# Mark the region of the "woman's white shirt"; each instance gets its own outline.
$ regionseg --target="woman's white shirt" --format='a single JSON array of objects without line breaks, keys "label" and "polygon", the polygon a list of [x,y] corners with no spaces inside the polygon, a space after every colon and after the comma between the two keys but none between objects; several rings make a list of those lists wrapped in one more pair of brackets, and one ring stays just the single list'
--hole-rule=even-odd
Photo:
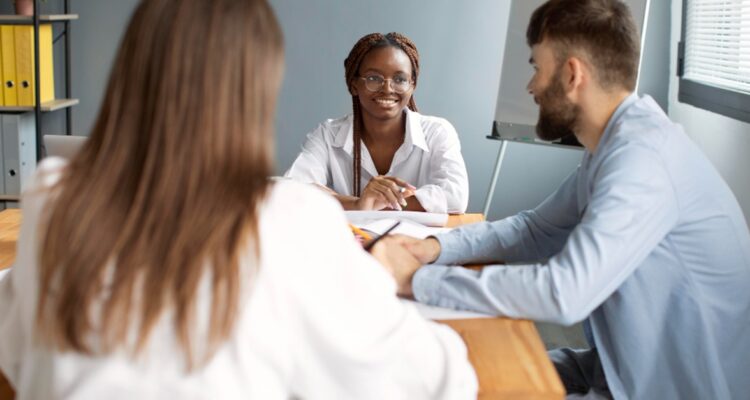
[{"label": "woman's white shirt", "polygon": [[[312,187],[284,181],[275,183],[260,210],[259,232],[261,255],[260,266],[248,259],[241,267],[244,275],[253,276],[252,284],[244,286],[235,333],[225,342],[206,366],[186,374],[184,361],[170,318],[165,316],[156,327],[144,352],[134,359],[125,348],[110,354],[90,356],[72,352],[61,352],[38,343],[34,336],[38,285],[38,251],[44,228],[42,217],[50,185],[56,183],[66,162],[55,158],[44,160],[23,199],[23,222],[19,239],[16,267],[0,283],[0,367],[16,389],[18,399],[214,399],[450,399],[475,398],[478,384],[460,337],[448,327],[424,320],[414,308],[397,300],[393,278],[353,239],[339,205],[329,196]],[[199,320],[205,320],[211,297],[206,284],[198,291]],[[195,331],[205,332],[205,325]]]},{"label": "woman's white shirt", "polygon": [[[468,205],[469,189],[467,172],[461,153],[460,141],[454,127],[445,119],[423,115],[406,109],[406,129],[404,142],[396,152],[387,175],[400,178],[417,187],[416,196],[423,208],[428,212],[445,213],[464,213]],[[327,120],[307,135],[302,151],[284,176],[306,183],[316,183],[327,187],[342,195],[353,195],[353,115]],[[361,146],[361,185],[362,189],[374,177],[379,175],[366,146]]]}]

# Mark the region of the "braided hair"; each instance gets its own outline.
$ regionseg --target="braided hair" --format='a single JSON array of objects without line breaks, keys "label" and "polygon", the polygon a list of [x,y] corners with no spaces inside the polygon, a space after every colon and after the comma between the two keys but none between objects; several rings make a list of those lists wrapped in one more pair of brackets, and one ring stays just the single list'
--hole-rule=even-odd
[{"label": "braided hair", "polygon": [[[412,82],[416,85],[419,72],[419,55],[415,44],[405,36],[399,33],[392,32],[387,34],[375,33],[369,34],[358,40],[351,50],[344,62],[347,88],[352,96],[353,120],[353,192],[354,196],[360,196],[361,192],[360,182],[361,178],[361,140],[363,128],[363,122],[359,100],[353,88],[355,79],[358,78],[360,64],[364,58],[371,50],[386,47],[393,47],[401,50],[410,58],[412,69]],[[408,101],[408,108],[413,111],[418,111],[413,96]]]}]

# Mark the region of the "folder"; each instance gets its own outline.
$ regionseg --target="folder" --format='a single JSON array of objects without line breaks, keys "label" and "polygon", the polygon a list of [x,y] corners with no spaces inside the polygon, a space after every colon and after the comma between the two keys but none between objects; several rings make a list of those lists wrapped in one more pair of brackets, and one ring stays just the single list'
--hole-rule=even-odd
[{"label": "folder", "polygon": [[[2,61],[3,57],[2,56],[2,51],[0,48],[0,106],[4,106],[5,105],[4,96],[4,92],[2,88],[2,78],[3,74]],[[0,46],[2,43],[2,33],[0,30]],[[1,143],[0,145],[0,155],[2,151],[1,147]]]},{"label": "folder", "polygon": [[15,54],[15,43],[14,26],[10,25],[2,25],[0,28],[0,53],[2,53],[2,76],[3,106],[14,106],[18,105],[17,98],[16,77]]},{"label": "folder", "polygon": [[[35,106],[35,91],[34,70],[35,66],[34,53],[34,26],[19,25],[14,27],[15,41],[16,75],[18,106]],[[40,91],[41,103],[54,100],[54,87],[52,41],[52,24],[44,24],[39,27]]]}]

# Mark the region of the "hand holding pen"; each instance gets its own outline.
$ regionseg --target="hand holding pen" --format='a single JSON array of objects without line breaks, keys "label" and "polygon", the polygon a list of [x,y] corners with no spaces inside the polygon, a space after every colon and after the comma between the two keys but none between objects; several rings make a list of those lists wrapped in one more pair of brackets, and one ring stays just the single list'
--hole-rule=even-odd
[{"label": "hand holding pen", "polygon": [[386,208],[402,211],[402,208],[407,206],[407,198],[415,194],[416,188],[407,182],[399,178],[387,176],[378,176],[371,179],[363,190],[359,200],[357,202],[359,210],[380,210]]}]

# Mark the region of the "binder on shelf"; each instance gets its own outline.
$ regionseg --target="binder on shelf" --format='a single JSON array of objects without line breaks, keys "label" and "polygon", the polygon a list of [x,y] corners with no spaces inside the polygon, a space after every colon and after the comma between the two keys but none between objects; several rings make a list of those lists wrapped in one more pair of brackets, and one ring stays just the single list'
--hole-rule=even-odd
[{"label": "binder on shelf", "polygon": [[14,26],[10,25],[0,25],[0,53],[2,53],[2,78],[3,106],[18,106],[17,98],[16,77],[15,44]]},{"label": "binder on shelf", "polygon": [[[4,92],[2,88],[2,84],[0,81],[0,106],[4,106],[5,105],[4,96]],[[3,58],[2,55],[2,51],[0,48],[0,80],[2,80],[3,74],[3,69],[2,62]],[[0,30],[0,47],[2,44],[2,33]],[[1,153],[1,148],[0,150],[0,155]],[[2,189],[1,187],[0,190]]]},{"label": "binder on shelf", "polygon": [[3,175],[0,179],[4,179],[4,195],[20,195],[22,191],[29,182],[36,168],[36,136],[35,119],[33,113],[22,113],[20,114],[6,114],[0,115],[0,139],[2,143],[2,153],[0,157],[3,169]]},{"label": "binder on shelf", "polygon": [[[34,81],[35,64],[34,53],[34,27],[27,25],[14,26],[15,42],[16,76],[18,106],[35,106],[35,85],[38,83]],[[39,79],[41,103],[54,100],[54,83],[52,41],[52,24],[44,24],[39,26],[39,59],[40,74]]]}]

